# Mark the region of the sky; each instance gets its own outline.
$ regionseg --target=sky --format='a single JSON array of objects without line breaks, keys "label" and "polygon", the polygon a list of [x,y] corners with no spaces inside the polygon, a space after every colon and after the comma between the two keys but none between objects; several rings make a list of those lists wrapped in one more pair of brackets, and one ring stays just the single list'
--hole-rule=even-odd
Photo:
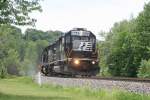
[{"label": "sky", "polygon": [[[30,15],[30,16],[36,18],[37,20],[35,29],[46,31],[51,30],[59,30],[65,32],[66,32],[72,29],[73,28],[78,28],[76,27],[82,28],[86,28],[91,31],[98,36],[98,33],[101,31],[109,31],[109,30],[113,25],[116,22],[126,19],[128,20],[132,18],[131,16],[136,17],[143,9],[144,4],[148,2],[149,0],[42,0],[41,3],[41,7],[42,5],[43,12],[35,12],[31,14]],[[26,27],[21,27],[21,28],[23,31],[24,32],[26,28],[32,28],[28,26]]]}]

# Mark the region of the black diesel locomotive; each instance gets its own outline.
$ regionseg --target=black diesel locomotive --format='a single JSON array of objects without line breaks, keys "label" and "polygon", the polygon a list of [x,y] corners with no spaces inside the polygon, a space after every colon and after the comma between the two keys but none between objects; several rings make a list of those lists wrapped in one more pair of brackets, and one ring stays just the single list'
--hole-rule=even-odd
[{"label": "black diesel locomotive", "polygon": [[96,48],[96,39],[95,35],[91,32],[86,30],[86,29],[81,28],[77,28],[72,30],[71,30],[62,36],[54,43],[45,48],[42,54],[41,65],[41,71],[43,74],[52,76],[53,75],[69,75],[73,76],[77,75],[86,76],[94,76],[98,73],[100,69],[98,65],[99,61],[98,58],[98,54]]}]

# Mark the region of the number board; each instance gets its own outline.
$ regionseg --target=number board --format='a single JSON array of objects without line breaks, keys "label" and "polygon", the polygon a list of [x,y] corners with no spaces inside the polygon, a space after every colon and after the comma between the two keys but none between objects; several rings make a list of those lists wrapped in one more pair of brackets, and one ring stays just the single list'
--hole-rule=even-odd
[{"label": "number board", "polygon": [[86,31],[71,31],[71,35],[78,36],[89,36],[90,34],[90,32]]}]

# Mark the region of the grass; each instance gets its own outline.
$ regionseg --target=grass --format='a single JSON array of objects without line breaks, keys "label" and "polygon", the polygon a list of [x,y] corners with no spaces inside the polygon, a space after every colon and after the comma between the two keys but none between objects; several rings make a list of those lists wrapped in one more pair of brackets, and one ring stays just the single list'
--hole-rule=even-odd
[{"label": "grass", "polygon": [[150,100],[150,96],[147,95],[130,93],[124,91],[112,90],[114,91],[101,90],[97,91],[91,90],[87,88],[65,88],[60,86],[48,85],[42,85],[41,87],[34,83],[31,78],[23,77],[15,77],[17,78],[12,77],[14,78],[0,79],[0,100]]}]

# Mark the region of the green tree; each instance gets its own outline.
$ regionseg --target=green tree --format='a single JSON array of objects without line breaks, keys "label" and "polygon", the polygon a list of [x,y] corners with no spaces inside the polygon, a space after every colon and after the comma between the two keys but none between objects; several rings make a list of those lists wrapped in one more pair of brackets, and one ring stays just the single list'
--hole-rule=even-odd
[{"label": "green tree", "polygon": [[9,72],[7,73],[12,74],[18,74],[18,67],[20,66],[19,63],[19,55],[18,50],[19,52],[19,48],[18,45],[20,40],[21,42],[21,33],[18,32],[21,32],[20,29],[19,29],[15,27],[13,27],[9,25],[1,25],[0,30],[0,64],[1,62],[0,66],[1,64],[0,68],[1,70],[0,74],[3,74],[2,77],[4,74],[5,73]]},{"label": "green tree", "polygon": [[6,66],[7,72],[8,74],[15,75],[19,75],[19,70],[20,66],[19,55],[17,51],[13,49],[10,49],[8,52],[7,58],[6,56],[3,61],[5,68]]},{"label": "green tree", "polygon": [[[139,72],[140,74],[141,69],[145,67],[140,67],[142,59],[147,60],[150,58],[150,49],[149,51],[150,45],[150,2],[146,4],[145,3],[144,9],[138,16],[136,19],[132,19],[128,21],[126,20],[113,24],[115,25],[111,28],[110,32],[106,33],[105,37],[105,41],[101,43],[100,44],[101,56],[102,54],[101,60],[103,61],[102,65],[105,66],[104,69],[108,69],[108,70],[112,75],[117,76],[137,76],[137,72]],[[140,71],[137,70],[139,69]]]},{"label": "green tree", "polygon": [[34,11],[41,11],[41,7],[39,3],[40,0],[0,0],[0,24],[8,24],[23,25],[35,25],[33,24],[37,21],[33,18],[30,18],[29,15],[29,13],[32,13]]},{"label": "green tree", "polygon": [[150,57],[150,11],[149,13],[150,9],[150,2],[146,4],[145,3],[144,9],[139,15],[137,18],[136,22],[137,22],[136,30],[137,34],[138,45],[138,49],[137,50],[139,54],[139,59],[142,60],[141,63],[140,67],[138,71],[138,77],[144,77],[142,78],[149,77],[150,77],[150,59],[149,61]]},{"label": "green tree", "polygon": [[150,78],[150,58],[147,62],[147,60],[142,60],[141,63],[140,67],[138,71],[138,77],[145,78]]},{"label": "green tree", "polygon": [[24,39],[27,40],[37,41],[38,40],[47,40],[49,42],[54,42],[60,35],[61,37],[62,32],[58,31],[50,31],[44,32],[40,30],[32,29],[27,29],[25,32],[25,34]]},{"label": "green tree", "polygon": [[138,47],[138,51],[140,55],[139,55],[142,61],[142,59],[148,60],[150,57],[149,51],[150,45],[150,2],[147,4],[145,4],[144,9],[139,15],[136,20],[137,24],[136,26],[137,38],[138,42],[139,40],[138,45],[139,45]]},{"label": "green tree", "polygon": [[44,32],[40,30],[32,29],[27,29],[24,36],[25,43],[25,47],[24,52],[25,50],[24,60],[22,62],[22,68],[21,73],[25,75],[32,75],[37,71],[37,67],[40,63],[41,59],[41,55],[44,48],[49,45],[49,43],[55,42],[54,41],[55,39],[59,37],[62,32],[58,31],[50,31]]},{"label": "green tree", "polygon": [[105,41],[104,41],[100,43],[100,47],[101,63],[103,67],[102,68],[102,73],[104,69],[105,74],[107,70],[108,71],[113,75],[116,76],[136,76],[136,72],[138,67],[135,59],[137,42],[136,37],[136,33],[134,33],[135,20],[133,19],[129,21],[125,20],[118,23],[115,23],[110,32],[106,33]]}]

